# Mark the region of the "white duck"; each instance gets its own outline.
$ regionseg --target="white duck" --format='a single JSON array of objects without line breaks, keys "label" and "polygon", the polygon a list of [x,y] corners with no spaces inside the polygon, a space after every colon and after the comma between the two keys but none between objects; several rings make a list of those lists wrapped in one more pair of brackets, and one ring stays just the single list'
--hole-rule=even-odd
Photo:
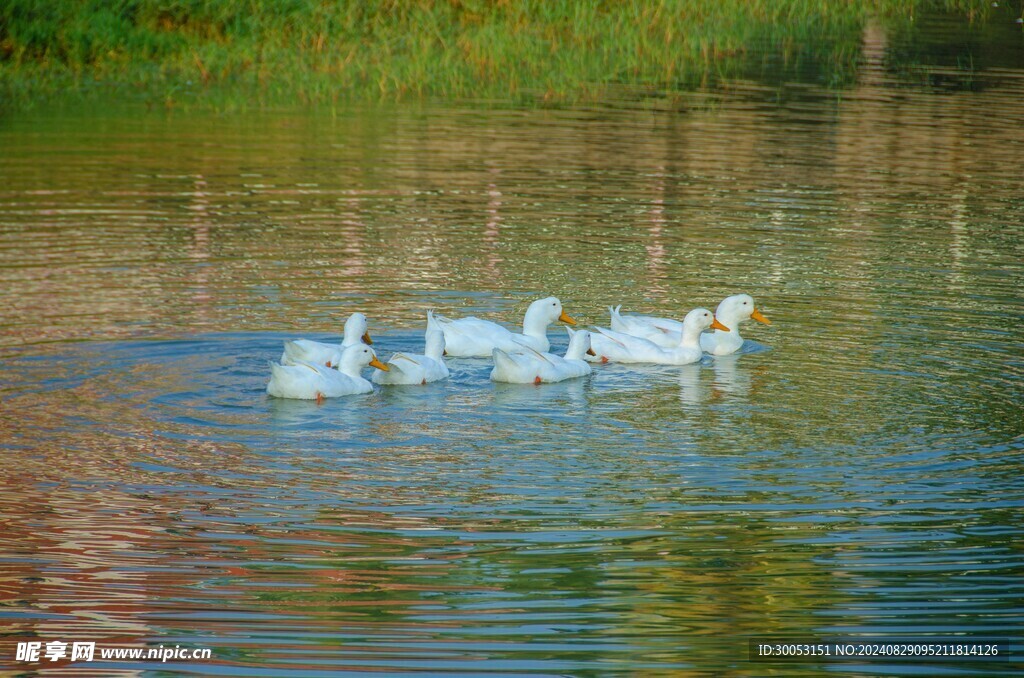
[{"label": "white duck", "polygon": [[711,333],[705,334],[700,337],[700,345],[705,352],[718,356],[727,355],[735,352],[743,345],[743,340],[738,331],[740,324],[750,319],[755,320],[766,325],[771,325],[770,320],[761,313],[755,306],[754,299],[748,294],[738,294],[726,298],[719,305],[716,311],[716,316],[730,329],[726,330],[718,329]]},{"label": "white duck", "polygon": [[698,308],[689,312],[684,319],[678,342],[673,348],[665,348],[647,339],[629,334],[598,328],[598,333],[592,336],[592,347],[596,354],[596,359],[603,362],[612,361],[627,363],[650,363],[672,365],[682,365],[699,361],[702,356],[700,341],[701,333],[709,327],[728,331],[728,328],[716,319],[708,309]]},{"label": "white duck", "polygon": [[282,398],[303,399],[320,401],[324,398],[364,393],[370,393],[373,389],[372,384],[361,376],[360,370],[369,365],[385,371],[390,369],[378,360],[373,349],[364,344],[360,343],[346,348],[343,352],[337,369],[332,369],[325,366],[306,362],[301,362],[294,365],[281,365],[270,362],[271,377],[266,390],[269,395]]},{"label": "white duck", "polygon": [[470,357],[490,356],[496,347],[506,352],[521,351],[524,345],[538,352],[545,352],[551,347],[547,335],[547,326],[558,320],[575,326],[576,321],[566,314],[558,298],[549,297],[532,302],[524,317],[522,334],[514,333],[496,323],[473,317],[451,320],[438,314],[434,316],[440,321],[446,344],[447,354],[451,356]]},{"label": "white duck", "polygon": [[[729,296],[719,304],[714,317],[732,329],[728,332],[717,330],[712,334],[701,335],[701,345],[703,350],[714,355],[726,355],[739,349],[743,342],[738,330],[738,325],[750,318],[766,324],[772,323],[755,308],[753,298],[745,294]],[[609,307],[612,329],[646,339],[662,347],[670,348],[678,345],[681,340],[682,323],[673,319],[649,316],[620,314],[620,307]]]},{"label": "white duck", "polygon": [[394,353],[387,363],[389,370],[373,372],[372,381],[378,384],[400,385],[423,384],[448,378],[449,370],[444,361],[443,356],[445,352],[445,338],[439,324],[432,311],[427,311],[427,330],[425,334],[425,354]]},{"label": "white duck", "polygon": [[584,361],[584,355],[592,352],[590,347],[591,335],[586,330],[574,331],[567,327],[570,340],[564,357],[544,352],[535,351],[527,347],[522,347],[516,352],[507,352],[498,347],[493,350],[494,368],[490,375],[491,380],[498,382],[517,383],[552,383],[584,376],[591,373],[591,366]]},{"label": "white duck", "polygon": [[305,362],[332,367],[339,367],[342,351],[347,347],[363,342],[371,346],[373,342],[368,332],[367,318],[363,313],[354,312],[347,320],[344,326],[344,336],[341,344],[337,345],[303,339],[285,342],[285,349],[280,362],[285,365],[293,365],[301,362]]}]

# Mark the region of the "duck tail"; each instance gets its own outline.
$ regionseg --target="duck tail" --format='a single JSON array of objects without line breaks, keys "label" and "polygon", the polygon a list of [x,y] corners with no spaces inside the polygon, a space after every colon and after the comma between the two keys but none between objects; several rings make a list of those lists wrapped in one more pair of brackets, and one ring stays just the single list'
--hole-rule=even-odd
[{"label": "duck tail", "polygon": [[625,329],[625,324],[620,314],[621,304],[617,306],[610,306],[608,307],[610,318],[610,324],[612,329],[621,331]]},{"label": "duck tail", "polygon": [[441,330],[440,323],[441,321],[450,322],[447,318],[434,313],[433,309],[429,309],[427,312],[427,330]]},{"label": "duck tail", "polygon": [[625,348],[625,344],[621,341],[615,336],[615,331],[597,326],[593,328],[598,333],[609,340],[613,342],[621,347]]},{"label": "duck tail", "polygon": [[272,380],[284,378],[287,374],[287,373],[283,366],[273,361],[268,361],[268,365],[270,369],[271,375]]},{"label": "duck tail", "polygon": [[494,348],[492,351],[492,357],[496,368],[506,370],[516,369],[519,366],[511,356],[500,348]]}]

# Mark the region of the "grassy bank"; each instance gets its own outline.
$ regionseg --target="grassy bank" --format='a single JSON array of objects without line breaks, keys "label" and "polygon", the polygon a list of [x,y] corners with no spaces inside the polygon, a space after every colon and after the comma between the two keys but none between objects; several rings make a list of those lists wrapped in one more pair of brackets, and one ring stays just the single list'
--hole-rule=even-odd
[{"label": "grassy bank", "polygon": [[627,84],[672,90],[753,68],[751,53],[793,66],[805,61],[824,65],[823,80],[841,81],[856,63],[863,26],[872,15],[893,22],[909,22],[915,13],[936,6],[961,13],[969,21],[987,10],[988,0],[654,0],[648,3],[619,0],[570,2],[478,0],[344,0],[337,2],[294,0],[9,0],[0,6],[0,90],[6,98],[28,101],[53,92],[113,87],[167,101],[224,88],[251,91],[261,96],[333,101],[346,98],[398,98],[415,96],[579,99],[594,95],[610,84]]}]

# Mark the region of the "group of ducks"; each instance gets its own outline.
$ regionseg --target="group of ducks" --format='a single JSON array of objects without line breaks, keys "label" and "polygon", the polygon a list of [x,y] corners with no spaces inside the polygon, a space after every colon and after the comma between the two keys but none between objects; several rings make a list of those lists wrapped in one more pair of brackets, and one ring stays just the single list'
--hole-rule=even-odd
[{"label": "group of ducks", "polygon": [[394,353],[385,365],[376,357],[365,314],[353,313],[345,324],[342,344],[336,345],[303,339],[287,341],[279,363],[270,363],[271,376],[266,393],[276,397],[315,400],[371,392],[374,386],[360,375],[365,367],[375,367],[371,382],[383,385],[423,384],[448,378],[449,370],[444,357],[492,357],[494,364],[490,377],[495,382],[549,384],[590,374],[590,362],[611,362],[680,365],[698,362],[704,353],[720,356],[735,353],[743,344],[738,325],[750,319],[770,324],[755,306],[753,298],[745,293],[724,298],[714,314],[702,307],[690,311],[682,321],[659,317],[620,314],[621,307],[609,307],[611,328],[595,327],[593,332],[566,328],[570,338],[564,357],[549,353],[548,326],[557,321],[573,325],[577,323],[563,310],[561,302],[554,296],[532,302],[525,314],[522,333],[515,333],[496,323],[474,317],[452,320],[428,310],[424,354]]}]

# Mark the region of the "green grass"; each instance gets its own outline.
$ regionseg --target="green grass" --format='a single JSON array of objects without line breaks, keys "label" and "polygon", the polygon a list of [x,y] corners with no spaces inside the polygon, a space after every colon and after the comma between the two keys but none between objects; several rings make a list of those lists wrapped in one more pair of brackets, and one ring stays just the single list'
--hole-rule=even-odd
[{"label": "green grass", "polygon": [[610,86],[626,85],[672,91],[748,72],[766,58],[784,69],[817,63],[825,83],[843,83],[856,63],[863,24],[872,16],[903,23],[924,8],[938,6],[973,20],[991,4],[985,0],[623,0],[560,2],[553,0],[343,0],[339,2],[296,0],[8,0],[0,6],[0,95],[23,102],[62,91],[125,90],[166,101],[223,90],[245,91],[260,97],[336,102],[341,99],[422,97],[576,100],[596,96]]}]

